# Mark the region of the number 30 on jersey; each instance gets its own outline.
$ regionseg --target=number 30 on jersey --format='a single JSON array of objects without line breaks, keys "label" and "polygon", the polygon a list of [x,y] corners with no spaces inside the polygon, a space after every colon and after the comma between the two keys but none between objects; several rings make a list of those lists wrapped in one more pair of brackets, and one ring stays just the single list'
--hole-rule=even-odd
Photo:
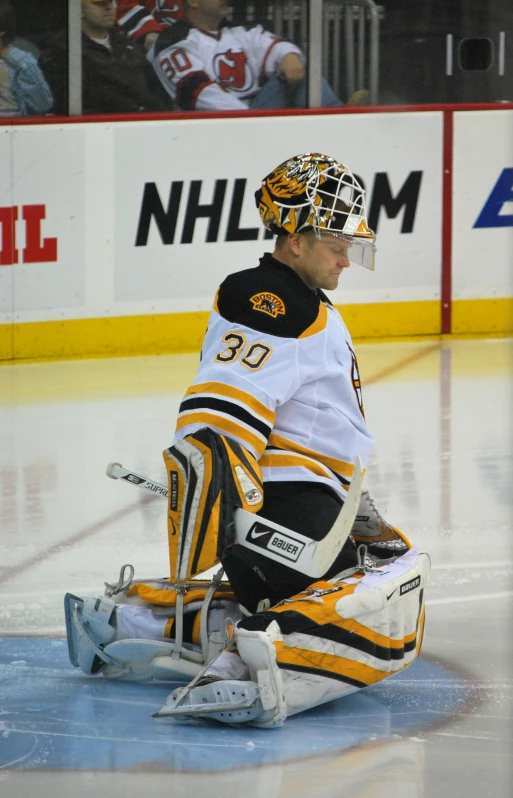
[{"label": "number 30 on jersey", "polygon": [[271,347],[261,342],[255,342],[248,344],[243,334],[230,331],[223,336],[222,341],[227,347],[215,356],[215,361],[221,363],[232,363],[236,361],[240,362],[245,367],[254,371],[260,369],[268,359],[273,351]]}]

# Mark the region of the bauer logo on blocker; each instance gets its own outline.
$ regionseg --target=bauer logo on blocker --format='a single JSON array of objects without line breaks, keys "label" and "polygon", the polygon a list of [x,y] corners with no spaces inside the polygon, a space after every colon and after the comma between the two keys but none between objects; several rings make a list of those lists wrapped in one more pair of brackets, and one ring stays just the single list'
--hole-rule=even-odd
[{"label": "bauer logo on blocker", "polygon": [[246,540],[254,545],[266,550],[272,552],[278,556],[296,563],[305,545],[290,536],[266,527],[259,523],[255,523],[248,532]]}]

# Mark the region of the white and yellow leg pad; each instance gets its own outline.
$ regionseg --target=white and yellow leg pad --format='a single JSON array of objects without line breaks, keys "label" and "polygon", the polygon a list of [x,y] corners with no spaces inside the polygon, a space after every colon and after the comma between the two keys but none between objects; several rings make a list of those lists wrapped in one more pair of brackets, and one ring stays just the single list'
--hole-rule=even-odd
[{"label": "white and yellow leg pad", "polygon": [[[270,609],[240,621],[235,627],[235,640],[241,659],[248,665],[255,699],[254,708],[262,710],[246,721],[253,725],[268,727],[281,725],[286,717],[348,694],[380,681],[410,665],[420,653],[424,624],[424,593],[429,571],[429,557],[414,548],[395,561],[366,572],[361,571],[348,578],[315,583],[302,593]],[[201,715],[228,722],[235,722],[220,716],[215,701],[210,702],[208,689],[201,694]],[[158,715],[189,714],[186,707],[167,703]],[[186,688],[181,691],[182,699],[188,693]]]},{"label": "white and yellow leg pad", "polygon": [[[222,572],[218,573],[211,582],[197,580],[176,585],[165,579],[133,580],[133,567],[123,566],[118,586],[106,585],[106,596],[81,598],[69,593],[65,596],[64,604],[69,654],[72,665],[80,668],[87,674],[127,680],[144,680],[153,679],[189,682],[195,676],[223,650],[229,638],[228,629],[242,616],[228,583],[221,582]],[[125,568],[131,568],[131,576],[124,581]]]}]

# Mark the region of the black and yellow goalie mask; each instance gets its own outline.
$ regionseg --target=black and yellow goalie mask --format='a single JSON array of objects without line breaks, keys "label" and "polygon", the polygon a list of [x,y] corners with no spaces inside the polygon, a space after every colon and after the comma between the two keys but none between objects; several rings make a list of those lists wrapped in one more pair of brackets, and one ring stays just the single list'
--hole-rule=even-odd
[{"label": "black and yellow goalie mask", "polygon": [[290,234],[313,231],[320,240],[324,234],[331,234],[349,244],[348,256],[351,263],[374,270],[375,234],[368,228],[365,200],[365,191],[348,167],[328,156],[318,153],[306,153],[292,157],[281,164],[266,177],[254,196],[264,226],[276,235]]}]

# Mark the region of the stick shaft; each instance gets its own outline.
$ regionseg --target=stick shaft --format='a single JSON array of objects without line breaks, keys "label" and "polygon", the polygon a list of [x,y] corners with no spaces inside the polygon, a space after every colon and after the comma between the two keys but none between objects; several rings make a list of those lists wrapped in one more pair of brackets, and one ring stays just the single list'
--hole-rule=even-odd
[{"label": "stick shaft", "polygon": [[134,472],[129,471],[118,463],[110,463],[107,467],[106,473],[109,478],[116,479],[121,479],[144,490],[148,491],[161,496],[167,499],[168,495],[168,488],[160,483],[150,480]]}]

